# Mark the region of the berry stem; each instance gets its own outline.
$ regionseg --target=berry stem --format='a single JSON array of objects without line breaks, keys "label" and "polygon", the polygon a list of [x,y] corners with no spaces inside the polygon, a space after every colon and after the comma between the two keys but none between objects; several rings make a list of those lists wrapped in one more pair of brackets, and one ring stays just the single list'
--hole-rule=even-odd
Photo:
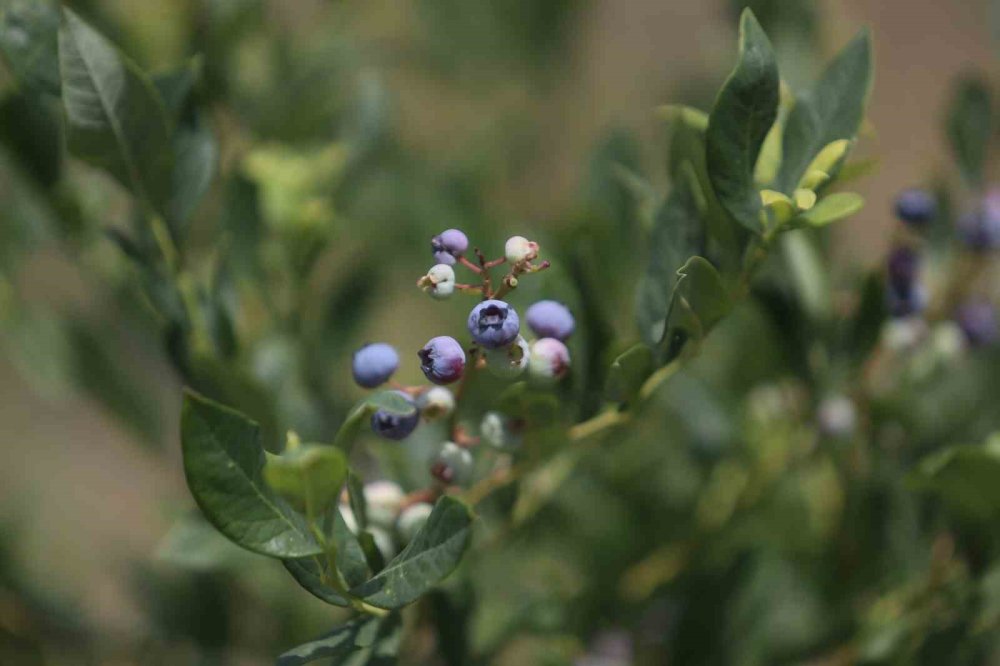
[{"label": "berry stem", "polygon": [[459,258],[459,262],[464,266],[470,270],[477,274],[481,274],[483,272],[481,268],[472,262],[468,259],[463,256]]},{"label": "berry stem", "polygon": [[492,261],[488,261],[485,265],[485,269],[491,269],[506,263],[506,257],[501,257]]}]

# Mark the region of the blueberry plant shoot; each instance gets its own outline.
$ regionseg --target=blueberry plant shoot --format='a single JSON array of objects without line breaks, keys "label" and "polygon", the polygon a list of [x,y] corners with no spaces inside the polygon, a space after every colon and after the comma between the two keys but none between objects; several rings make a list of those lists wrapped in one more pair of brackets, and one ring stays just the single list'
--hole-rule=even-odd
[{"label": "blueberry plant shoot", "polygon": [[[994,112],[990,87],[973,75],[958,82],[946,119],[951,164],[864,214],[895,217],[890,248],[874,270],[850,274],[829,261],[830,226],[864,209],[850,184],[872,168],[866,107],[873,88],[871,35],[863,28],[824,64],[811,85],[791,86],[767,33],[751,9],[740,12],[735,60],[707,108],[670,104],[651,111],[667,131],[662,173],[646,168],[637,141],[617,134],[599,144],[579,210],[549,227],[486,212],[460,178],[444,185],[394,133],[382,88],[362,75],[355,107],[325,106],[309,95],[318,70],[297,70],[294,46],[284,42],[273,71],[251,58],[253,43],[211,48],[218,14],[240,30],[237,8],[207,10],[205,53],[173,71],[146,72],[116,44],[106,20],[48,2],[0,1],[0,52],[17,88],[0,104],[6,160],[26,183],[11,208],[47,221],[66,252],[111,286],[141,325],[137,345],[151,348],[185,386],[175,435],[192,507],[165,536],[159,558],[191,576],[191,600],[162,584],[153,637],[195,647],[201,663],[236,663],[253,646],[278,664],[740,664],[1000,664],[1000,317],[997,313],[1000,191],[988,187]],[[96,329],[39,315],[15,288],[15,271],[4,263],[0,284],[4,338],[24,367],[58,349],[71,377],[129,426],[149,436],[158,415],[118,350]],[[262,635],[238,638],[242,606]],[[116,193],[112,205],[88,194],[92,183]],[[253,77],[267,78],[267,94],[251,95]],[[393,317],[366,317],[379,304]]]}]

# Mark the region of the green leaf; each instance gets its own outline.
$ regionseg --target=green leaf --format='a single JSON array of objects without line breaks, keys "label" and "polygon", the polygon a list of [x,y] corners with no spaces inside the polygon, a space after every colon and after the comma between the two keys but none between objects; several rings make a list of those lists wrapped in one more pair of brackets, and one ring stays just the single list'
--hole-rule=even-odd
[{"label": "green leaf", "polygon": [[153,76],[152,82],[159,93],[167,112],[175,123],[179,123],[189,102],[195,87],[202,75],[203,61],[201,57],[193,57],[181,66],[170,71],[159,73]]},{"label": "green leaf", "polygon": [[788,116],[783,136],[783,158],[774,189],[791,194],[814,159],[825,146],[842,139],[852,140],[856,137],[863,118],[872,85],[872,61],[870,33],[867,29],[861,31],[828,66],[811,92],[799,96]]},{"label": "green leaf", "polygon": [[961,80],[956,87],[947,118],[947,132],[952,151],[964,178],[975,188],[983,183],[985,165],[994,130],[991,94],[987,84],[977,77],[970,76]]},{"label": "green leaf", "polygon": [[661,339],[670,305],[678,271],[689,257],[702,251],[704,241],[701,223],[689,188],[681,183],[675,185],[670,195],[659,212],[650,242],[651,249],[647,269],[639,284],[636,306],[636,316],[641,338],[648,344],[654,345]]},{"label": "green leaf", "polygon": [[363,484],[360,477],[353,472],[349,471],[347,479],[347,483],[349,502],[350,507],[354,515],[359,530],[366,530],[368,525],[367,514],[367,506],[364,494]]},{"label": "green leaf", "polygon": [[776,120],[780,98],[780,83],[777,66],[770,42],[751,11],[747,9],[743,12],[740,25],[739,58],[736,66],[720,92],[710,116],[706,139],[706,157],[709,176],[715,193],[723,207],[741,224],[755,233],[761,233],[760,211],[762,206],[754,178],[755,167],[765,138]]},{"label": "green leaf", "polygon": [[108,41],[67,8],[59,32],[59,58],[62,81],[62,98],[66,121],[67,144],[71,153],[94,166],[105,169],[157,212],[165,215],[170,196],[173,164],[170,127],[163,103],[154,87],[137,66],[125,57]]},{"label": "green leaf", "polygon": [[864,200],[860,195],[853,193],[836,193],[827,196],[822,199],[814,206],[798,216],[797,221],[815,227],[822,227],[845,218],[860,211],[864,205]]},{"label": "green leaf", "polygon": [[389,609],[399,608],[412,602],[441,581],[456,568],[470,540],[473,514],[468,506],[454,497],[446,496],[439,499],[426,523],[406,548],[372,579],[352,589],[351,593],[374,606]]},{"label": "green leaf", "polygon": [[704,338],[709,332],[732,308],[732,300],[718,272],[708,260],[697,256],[690,258],[678,272],[678,276],[674,290],[664,332],[659,342],[660,356],[659,362],[663,366],[678,357],[690,341],[698,342]]},{"label": "green leaf", "polygon": [[173,172],[171,197],[167,209],[167,219],[175,230],[175,235],[179,234],[193,214],[209,189],[218,169],[219,149],[215,134],[200,115],[196,115],[195,120],[178,128],[174,136],[173,145],[175,160]]},{"label": "green leaf", "polygon": [[984,446],[954,446],[926,457],[910,476],[910,481],[916,488],[936,494],[955,512],[971,520],[994,523],[1000,516],[1000,442],[995,438]]},{"label": "green leaf", "polygon": [[368,616],[358,617],[319,639],[306,643],[286,652],[277,658],[276,666],[298,666],[322,659],[333,659],[335,664],[345,663],[342,660],[362,650],[374,650],[389,637],[397,635],[402,623],[399,614],[391,614],[383,618]]},{"label": "green leaf", "polygon": [[231,567],[242,566],[256,557],[241,549],[224,537],[198,513],[194,512],[181,518],[174,523],[158,545],[156,551],[156,559],[174,566],[193,571],[211,571]]},{"label": "green leaf", "polygon": [[344,451],[349,451],[354,441],[374,413],[379,410],[404,416],[412,414],[416,407],[394,391],[384,391],[370,396],[360,402],[353,408],[337,433],[334,440],[334,446]]},{"label": "green leaf", "polygon": [[322,550],[307,526],[305,520],[272,491],[263,478],[265,455],[260,445],[258,426],[240,413],[190,392],[186,391],[181,420],[181,439],[186,479],[191,492],[206,518],[225,536],[248,550],[273,557],[294,558],[319,554]]},{"label": "green leaf", "polygon": [[635,345],[617,357],[611,366],[607,381],[606,394],[610,400],[618,402],[630,402],[638,393],[646,379],[652,374],[654,367],[652,349],[643,342]]},{"label": "green leaf", "polygon": [[0,52],[21,84],[34,92],[59,96],[61,88],[58,37],[60,17],[58,4],[47,0],[4,0],[0,5]]},{"label": "green leaf", "polygon": [[342,451],[332,446],[320,445],[301,445],[278,455],[267,455],[264,470],[264,478],[274,491],[286,498],[294,501],[297,506],[312,507],[317,511],[323,510],[338,497],[347,475],[347,460]]},{"label": "green leaf", "polygon": [[[363,584],[369,577],[370,572],[363,549],[357,537],[345,523],[338,504],[330,505],[324,516],[323,532],[335,547],[337,568],[343,579],[349,587]],[[318,598],[333,605],[344,607],[349,606],[349,602],[339,590],[328,584],[328,579],[336,574],[330,571],[328,556],[283,560],[284,566],[302,587]]]}]

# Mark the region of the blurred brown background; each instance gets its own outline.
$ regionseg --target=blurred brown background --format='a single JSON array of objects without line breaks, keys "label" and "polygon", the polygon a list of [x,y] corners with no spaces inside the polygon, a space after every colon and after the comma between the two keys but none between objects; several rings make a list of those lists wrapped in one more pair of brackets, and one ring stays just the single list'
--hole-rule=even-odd
[{"label": "blurred brown background", "polygon": [[[595,136],[612,122],[636,128],[651,141],[658,135],[652,110],[693,79],[721,80],[732,60],[734,40],[728,2],[676,2],[669,0],[594,0],[569,33],[570,72],[543,94],[517,83],[471,100],[391,64],[385,72],[398,95],[398,112],[405,139],[418,150],[445,160],[467,153],[469,146],[492,142],[509,151],[511,167],[498,175],[497,204],[515,219],[544,220],[564,210],[571,200]],[[132,444],[130,435],[87,400],[73,395],[39,395],[16,373],[11,359],[0,359],[0,417],[6,440],[0,475],[0,526],[18,531],[16,558],[27,575],[63,589],[108,636],[131,636],[142,619],[127,588],[128,561],[150,557],[171,521],[162,506],[189,506],[176,447],[168,455]],[[880,169],[856,186],[870,203],[865,211],[837,229],[838,255],[844,263],[876,261],[887,240],[890,198],[901,188],[925,181],[947,163],[940,119],[953,77],[970,66],[991,73],[994,65],[993,8],[988,0],[826,0],[819,5],[825,27],[819,51],[829,56],[864,23],[874,28],[877,73],[870,119],[875,131],[866,151],[880,157]],[[371,0],[352,14],[357,33],[374,48],[389,50],[404,42],[415,18],[402,0]],[[116,13],[140,12],[156,41],[136,42],[148,64],[172,59],[170,33],[154,32],[160,19],[184,8],[181,2],[118,0],[106,3]],[[56,270],[42,257],[29,275],[45,298],[88,299],[91,291],[64,267]],[[159,399],[167,438],[174,442],[180,389],[165,366],[148,368],[160,381]],[[274,19],[301,28],[326,4],[318,0],[272,0]],[[527,141],[542,158],[523,171],[512,166]],[[0,623],[11,618],[0,595]]]}]

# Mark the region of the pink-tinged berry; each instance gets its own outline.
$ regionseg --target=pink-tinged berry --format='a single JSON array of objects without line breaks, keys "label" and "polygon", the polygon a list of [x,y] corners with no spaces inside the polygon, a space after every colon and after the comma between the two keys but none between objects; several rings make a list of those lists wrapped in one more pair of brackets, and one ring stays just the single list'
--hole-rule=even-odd
[{"label": "pink-tinged berry", "polygon": [[428,380],[439,385],[443,385],[453,383],[461,378],[465,368],[466,356],[461,344],[453,338],[446,336],[439,336],[430,340],[418,353],[421,363],[421,369]]},{"label": "pink-tinged berry", "polygon": [[515,236],[508,239],[505,244],[505,256],[508,262],[514,265],[533,260],[538,257],[539,247],[538,243],[521,236]]},{"label": "pink-tinged berry", "polygon": [[440,482],[447,485],[465,485],[471,480],[474,463],[471,453],[466,449],[452,442],[445,442],[431,463],[430,472]]},{"label": "pink-tinged berry", "polygon": [[558,381],[568,373],[570,366],[570,357],[568,349],[564,343],[554,338],[542,338],[532,343],[529,365],[529,372],[531,377],[546,383]]}]

